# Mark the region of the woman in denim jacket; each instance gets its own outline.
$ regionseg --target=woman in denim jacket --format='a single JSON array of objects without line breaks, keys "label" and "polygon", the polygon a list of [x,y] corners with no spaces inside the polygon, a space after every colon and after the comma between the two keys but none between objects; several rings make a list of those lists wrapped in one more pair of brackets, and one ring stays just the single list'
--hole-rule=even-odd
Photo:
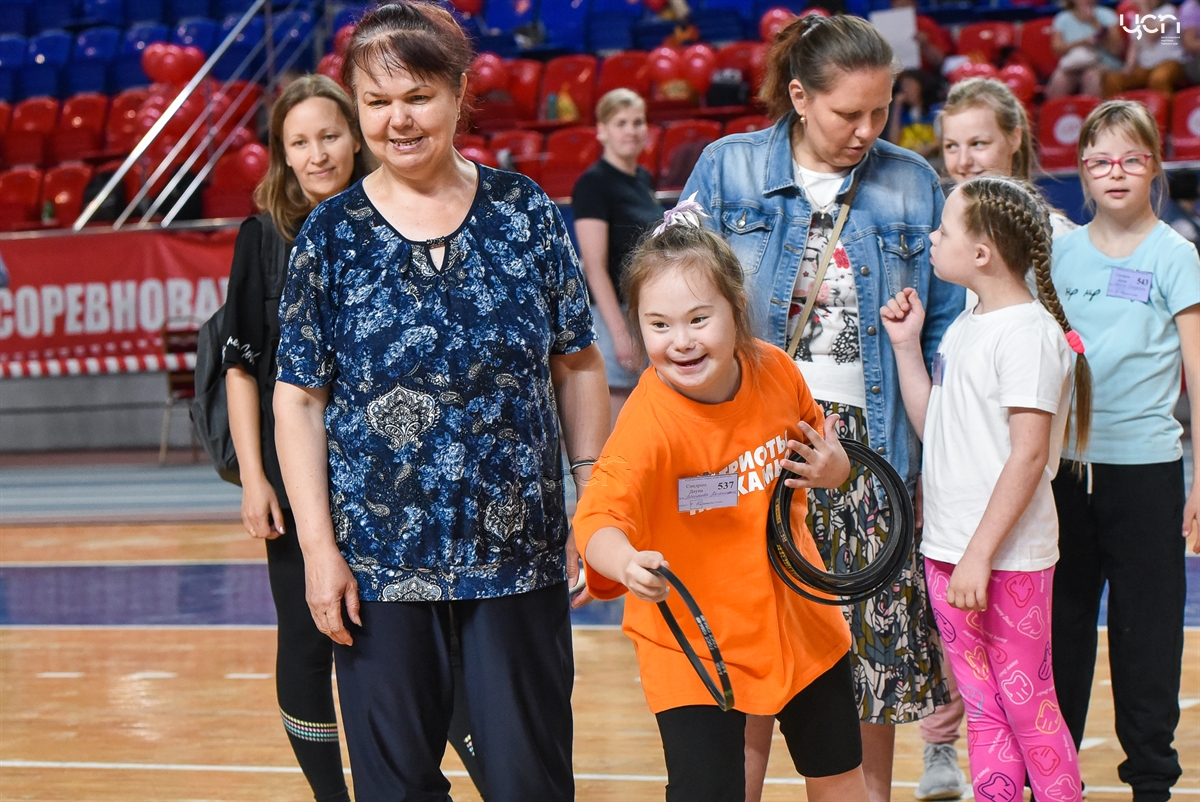
[{"label": "woman in denim jacket", "polygon": [[[933,355],[945,329],[964,307],[964,290],[935,278],[929,260],[928,233],[939,224],[944,199],[937,175],[921,157],[878,139],[887,121],[894,74],[892,49],[873,27],[859,17],[806,15],[779,33],[770,52],[762,96],[776,122],[771,129],[723,138],[706,148],[684,190],[711,211],[710,224],[728,240],[744,268],[757,336],[782,347],[790,345],[841,206],[856,183],[846,220],[809,317],[801,327],[794,358],[826,413],[840,415],[839,434],[864,441],[888,459],[915,492],[920,460],[919,442],[906,419],[893,352],[880,323],[879,308],[904,287],[915,287],[929,311],[922,336],[925,353]],[[891,590],[850,610],[857,695],[863,724],[864,767],[872,802],[889,799],[895,724],[919,720],[945,701],[946,689],[938,653],[931,645],[923,569],[915,554]],[[836,556],[837,570],[850,570],[874,556],[881,540],[875,532],[876,499],[857,470],[839,491],[813,491],[816,516],[808,523],[827,561]],[[747,800],[759,799],[772,721],[752,718],[747,727]],[[845,542],[832,532],[846,528]]]}]

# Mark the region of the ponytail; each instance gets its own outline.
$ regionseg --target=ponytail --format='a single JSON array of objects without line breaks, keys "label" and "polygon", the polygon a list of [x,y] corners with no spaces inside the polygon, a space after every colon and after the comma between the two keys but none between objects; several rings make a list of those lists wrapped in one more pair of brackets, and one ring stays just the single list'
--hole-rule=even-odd
[{"label": "ponytail", "polygon": [[777,34],[768,52],[766,75],[759,94],[772,120],[778,120],[793,110],[789,85],[793,79],[799,79],[807,95],[826,94],[832,90],[839,72],[849,73],[862,70],[885,69],[895,72],[893,51],[890,45],[870,23],[859,17],[843,15],[826,18],[816,14],[809,14],[796,19]]}]

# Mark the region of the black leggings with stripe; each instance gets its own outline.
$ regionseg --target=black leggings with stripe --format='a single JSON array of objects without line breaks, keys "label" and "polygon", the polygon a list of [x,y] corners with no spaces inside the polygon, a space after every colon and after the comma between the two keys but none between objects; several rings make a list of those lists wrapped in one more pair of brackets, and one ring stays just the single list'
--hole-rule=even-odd
[{"label": "black leggings with stripe", "polygon": [[[286,534],[266,542],[270,583],[278,621],[276,687],[281,716],[293,750],[317,802],[350,802],[342,764],[331,678],[333,655],[333,642],[316,628],[305,598],[305,573],[302,553],[297,540],[295,520],[290,510],[284,510]],[[472,752],[464,694],[460,690],[455,699],[455,709],[450,731],[450,740],[482,795],[483,788],[477,762]],[[461,675],[461,663],[455,668]],[[455,689],[464,687],[460,680]]]}]

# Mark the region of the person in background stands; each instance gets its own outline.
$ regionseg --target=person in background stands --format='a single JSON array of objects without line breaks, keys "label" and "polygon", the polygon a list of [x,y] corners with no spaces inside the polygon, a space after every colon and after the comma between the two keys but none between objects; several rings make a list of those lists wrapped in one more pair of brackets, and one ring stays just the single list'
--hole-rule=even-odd
[{"label": "person in background stands", "polygon": [[614,421],[628,394],[636,384],[645,362],[640,358],[625,319],[625,301],[620,295],[621,278],[627,258],[642,236],[662,218],[662,207],[655,198],[651,174],[637,162],[647,145],[646,102],[632,90],[621,88],[606,93],[596,106],[597,137],[603,147],[603,156],[578,179],[572,194],[575,233],[592,303],[592,314],[599,345],[604,358]]}]

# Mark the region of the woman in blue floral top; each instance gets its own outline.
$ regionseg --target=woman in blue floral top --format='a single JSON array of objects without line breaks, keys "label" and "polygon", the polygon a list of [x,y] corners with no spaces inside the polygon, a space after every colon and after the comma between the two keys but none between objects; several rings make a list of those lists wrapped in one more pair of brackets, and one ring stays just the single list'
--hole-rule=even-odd
[{"label": "woman in blue floral top", "polygon": [[[558,210],[538,187],[521,175],[496,171],[467,161],[452,147],[472,52],[452,16],[429,3],[380,6],[361,22],[347,51],[344,78],[356,97],[364,140],[382,167],[314,210],[297,239],[281,304],[281,340],[276,405],[278,451],[307,566],[307,596],[317,627],[334,639],[338,684],[357,799],[442,798],[451,786],[440,770],[453,694],[448,650],[450,631],[459,633],[471,731],[490,800],[573,800],[570,695],[573,681],[568,586],[578,569],[565,518],[561,449],[574,461],[600,452],[608,428],[607,391],[580,269]],[[584,466],[573,477],[583,483],[590,472]]]}]

